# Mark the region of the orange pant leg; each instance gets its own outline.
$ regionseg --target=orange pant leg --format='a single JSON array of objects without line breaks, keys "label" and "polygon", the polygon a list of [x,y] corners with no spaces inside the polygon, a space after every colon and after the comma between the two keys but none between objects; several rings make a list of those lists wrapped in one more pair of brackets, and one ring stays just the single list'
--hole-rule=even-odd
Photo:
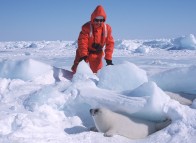
[{"label": "orange pant leg", "polygon": [[88,58],[90,67],[93,72],[93,73],[97,73],[99,69],[101,69],[103,65],[102,60],[102,55],[104,54],[100,53],[96,53],[98,54],[90,54]]}]

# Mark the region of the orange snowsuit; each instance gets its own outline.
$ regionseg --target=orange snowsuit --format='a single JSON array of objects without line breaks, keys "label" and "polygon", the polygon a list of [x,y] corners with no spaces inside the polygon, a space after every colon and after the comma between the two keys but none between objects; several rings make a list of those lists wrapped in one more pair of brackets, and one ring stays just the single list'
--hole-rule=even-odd
[{"label": "orange snowsuit", "polygon": [[[112,56],[114,47],[114,42],[113,38],[111,34],[112,30],[111,27],[103,22],[102,21],[101,26],[97,27],[95,26],[93,22],[94,20],[97,16],[102,16],[106,21],[106,14],[102,6],[98,5],[100,6],[97,6],[93,13],[91,15],[91,21],[88,22],[84,24],[78,38],[78,47],[76,51],[76,55],[75,57],[74,64],[72,67],[72,71],[75,73],[81,58],[87,56],[87,59],[84,61],[88,62],[91,69],[94,73],[97,73],[98,70],[102,68],[103,64],[102,61],[102,57],[104,54],[105,51],[105,59],[110,60],[112,60]],[[105,45],[105,49],[103,53],[103,48]]]}]

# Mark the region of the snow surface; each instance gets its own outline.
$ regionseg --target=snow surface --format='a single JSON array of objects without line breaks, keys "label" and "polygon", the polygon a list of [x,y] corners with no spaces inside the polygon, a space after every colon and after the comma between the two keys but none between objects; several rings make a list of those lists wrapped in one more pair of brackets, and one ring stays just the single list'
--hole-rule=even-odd
[{"label": "snow surface", "polygon": [[[196,42],[194,34],[170,39],[134,40],[119,40],[115,41],[115,46],[113,62],[113,66],[104,66],[96,75],[92,73],[89,67],[85,62],[81,62],[78,67],[78,70],[71,80],[70,73],[65,71],[70,70],[74,59],[77,42],[73,41],[38,41],[0,42],[0,143],[7,143],[73,143],[139,143],[163,143],[167,142],[174,143],[196,143],[196,91]],[[130,116],[135,116],[157,122],[171,117],[172,122],[168,127],[149,136],[143,139],[135,140],[131,140],[121,136],[116,135],[112,137],[104,137],[102,133],[89,131],[90,127],[95,126],[89,113],[89,109],[102,106],[123,114]],[[192,102],[190,105],[184,105],[171,98],[177,95],[187,99]]]}]

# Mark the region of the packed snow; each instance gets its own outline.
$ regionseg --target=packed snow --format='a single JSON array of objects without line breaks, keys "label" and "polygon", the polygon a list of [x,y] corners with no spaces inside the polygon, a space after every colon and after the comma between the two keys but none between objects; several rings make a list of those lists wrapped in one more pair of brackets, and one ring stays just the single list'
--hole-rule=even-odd
[{"label": "packed snow", "polygon": [[[133,40],[116,40],[112,66],[105,66],[105,62],[103,58],[104,66],[96,75],[91,70],[88,64],[83,61],[79,64],[77,72],[72,76],[70,71],[74,58],[77,45],[77,41],[18,41],[0,42],[0,142],[3,143],[69,143],[105,143],[163,143],[167,142],[174,143],[196,143],[196,91],[196,40],[194,34],[184,36],[178,37],[171,39]],[[104,137],[102,133],[90,131],[89,129],[95,125],[89,112],[90,108],[104,107],[127,116],[133,116],[155,122],[160,122],[168,118],[172,120],[171,124],[165,128],[143,139],[136,140],[116,135],[112,137]]]}]

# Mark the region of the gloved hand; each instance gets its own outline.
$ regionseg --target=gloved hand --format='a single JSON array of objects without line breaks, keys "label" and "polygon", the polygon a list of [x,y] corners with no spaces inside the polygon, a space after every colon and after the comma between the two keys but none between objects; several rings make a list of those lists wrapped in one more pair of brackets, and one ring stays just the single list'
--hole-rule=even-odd
[{"label": "gloved hand", "polygon": [[81,57],[79,61],[80,63],[83,59],[86,63],[87,57],[87,56],[83,56],[85,57]]},{"label": "gloved hand", "polygon": [[111,65],[115,65],[111,62],[113,61],[111,60],[106,59],[106,60],[107,65],[105,66]]}]

